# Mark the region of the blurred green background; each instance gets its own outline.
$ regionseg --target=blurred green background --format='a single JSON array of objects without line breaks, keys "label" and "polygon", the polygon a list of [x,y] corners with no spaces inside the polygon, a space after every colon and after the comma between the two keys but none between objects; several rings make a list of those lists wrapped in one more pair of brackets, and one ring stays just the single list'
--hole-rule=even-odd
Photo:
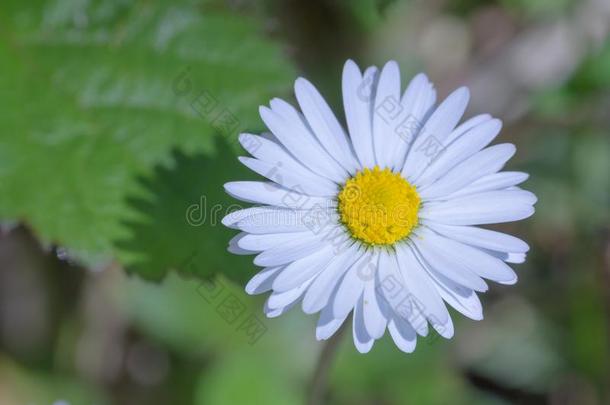
[{"label": "blurred green background", "polygon": [[[256,109],[275,95],[293,101],[292,82],[300,74],[313,81],[341,115],[340,70],[348,57],[363,66],[395,59],[402,65],[403,83],[420,70],[428,73],[442,97],[463,83],[471,88],[472,100],[467,115],[489,112],[505,121],[499,141],[516,143],[519,151],[508,168],[532,173],[525,187],[539,195],[536,215],[527,221],[500,227],[527,240],[532,248],[527,263],[516,266],[521,281],[513,287],[495,285],[482,297],[486,320],[477,323],[454,313],[457,334],[452,340],[420,339],[415,354],[404,355],[385,336],[368,355],[359,355],[345,335],[330,373],[328,404],[610,404],[610,40],[610,2],[606,0],[443,0],[181,1],[141,0],[2,0],[0,10],[0,405],[209,404],[303,404],[321,346],[314,338],[315,318],[296,309],[278,319],[265,319],[262,313],[263,297],[248,297],[243,291],[244,282],[256,271],[249,258],[229,255],[225,246],[233,233],[217,223],[233,202],[221,191],[224,181],[253,177],[237,163],[237,132],[263,130]],[[239,319],[230,319],[219,308],[217,297],[233,300],[241,309]],[[266,333],[253,336],[242,326],[247,319],[260,322]],[[220,295],[212,297],[207,280],[220,280]]]}]

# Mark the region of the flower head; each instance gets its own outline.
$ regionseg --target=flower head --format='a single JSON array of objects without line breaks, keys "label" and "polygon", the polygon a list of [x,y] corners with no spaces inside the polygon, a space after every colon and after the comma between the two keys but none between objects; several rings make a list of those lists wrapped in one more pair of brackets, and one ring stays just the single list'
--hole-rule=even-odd
[{"label": "flower head", "polygon": [[352,60],[345,63],[342,86],[347,132],[314,86],[302,77],[295,82],[295,92],[301,112],[278,98],[259,111],[270,132],[262,135],[242,134],[239,140],[252,157],[241,157],[241,162],[255,172],[267,178],[268,182],[232,182],[225,185],[226,192],[255,206],[231,213],[222,220],[225,225],[242,231],[230,242],[229,250],[238,254],[257,254],[253,263],[264,268],[245,287],[250,295],[272,291],[263,309],[268,317],[277,317],[301,301],[304,313],[320,313],[315,335],[320,339],[330,338],[352,313],[354,343],[359,352],[367,352],[387,329],[397,346],[407,353],[415,349],[417,335],[426,336],[430,325],[442,336],[450,339],[455,331],[445,303],[471,319],[482,320],[482,307],[476,293],[488,290],[485,279],[504,284],[514,284],[518,277],[507,263],[523,263],[529,245],[515,237],[479,226],[525,219],[534,213],[535,195],[518,187],[529,176],[525,173],[500,171],[516,150],[512,143],[488,146],[501,130],[501,122],[484,113],[459,124],[470,96],[466,88],[457,89],[436,107],[436,92],[425,74],[415,76],[401,95],[399,65],[390,60],[380,72],[373,66],[362,73]]}]

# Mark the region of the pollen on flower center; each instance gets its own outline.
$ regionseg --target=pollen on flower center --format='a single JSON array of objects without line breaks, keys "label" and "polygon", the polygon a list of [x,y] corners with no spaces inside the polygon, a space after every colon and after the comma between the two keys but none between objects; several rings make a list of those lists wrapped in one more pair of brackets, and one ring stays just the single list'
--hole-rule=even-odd
[{"label": "pollen on flower center", "polygon": [[406,237],[417,224],[420,198],[415,188],[399,174],[393,172],[387,168],[381,170],[377,165],[372,169],[366,168],[347,181],[338,195],[338,207],[341,221],[347,228],[353,237],[367,244],[374,245],[390,245]]}]

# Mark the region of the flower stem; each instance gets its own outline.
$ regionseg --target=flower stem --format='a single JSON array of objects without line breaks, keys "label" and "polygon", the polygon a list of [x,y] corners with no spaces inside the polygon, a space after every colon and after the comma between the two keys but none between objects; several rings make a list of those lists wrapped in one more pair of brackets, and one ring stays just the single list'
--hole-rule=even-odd
[{"label": "flower stem", "polygon": [[325,342],[324,346],[319,356],[311,383],[307,404],[310,405],[318,405],[323,404],[327,393],[329,373],[331,366],[336,356],[336,352],[347,325],[350,322],[344,322],[343,324],[337,332]]}]

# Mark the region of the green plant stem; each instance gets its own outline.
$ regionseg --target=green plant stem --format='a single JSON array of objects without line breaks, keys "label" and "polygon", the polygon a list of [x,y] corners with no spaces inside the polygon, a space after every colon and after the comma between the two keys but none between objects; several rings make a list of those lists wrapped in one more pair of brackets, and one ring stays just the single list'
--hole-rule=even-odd
[{"label": "green plant stem", "polygon": [[328,381],[330,369],[336,356],[336,352],[338,348],[346,328],[349,322],[345,322],[340,328],[331,338],[326,341],[322,350],[319,356],[310,386],[309,397],[308,395],[307,405],[319,405],[324,403],[328,388]]}]

